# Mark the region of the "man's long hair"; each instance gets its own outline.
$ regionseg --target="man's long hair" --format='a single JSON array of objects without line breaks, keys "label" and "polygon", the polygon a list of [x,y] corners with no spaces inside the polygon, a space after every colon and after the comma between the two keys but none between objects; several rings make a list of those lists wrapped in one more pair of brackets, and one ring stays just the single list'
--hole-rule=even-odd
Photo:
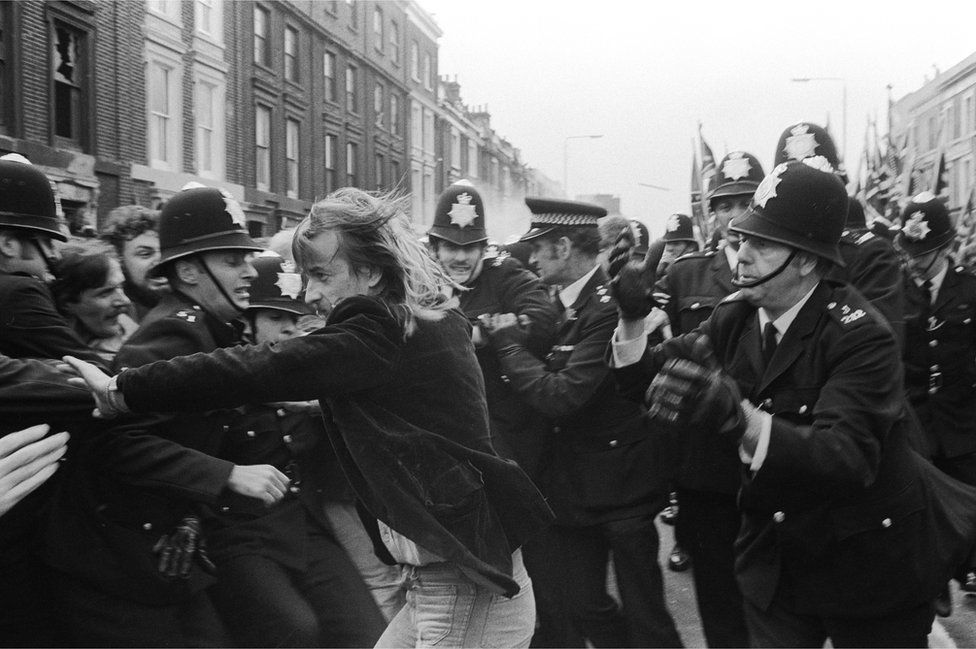
[{"label": "man's long hair", "polygon": [[412,334],[419,320],[439,321],[448,309],[457,306],[457,300],[446,298],[440,288],[451,281],[420,242],[405,212],[406,199],[395,194],[374,194],[356,188],[348,187],[339,189],[313,205],[309,214],[297,227],[293,242],[294,257],[299,267],[304,268],[314,245],[312,241],[320,234],[328,230],[336,231],[339,241],[339,251],[354,273],[370,267],[376,268],[381,275],[379,295],[403,322],[405,336]]}]

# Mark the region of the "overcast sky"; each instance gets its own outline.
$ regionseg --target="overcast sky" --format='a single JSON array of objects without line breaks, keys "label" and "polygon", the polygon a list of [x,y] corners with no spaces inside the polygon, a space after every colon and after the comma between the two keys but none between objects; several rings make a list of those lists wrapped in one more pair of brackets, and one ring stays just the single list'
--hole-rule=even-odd
[{"label": "overcast sky", "polygon": [[[583,2],[542,0],[420,0],[445,33],[440,40],[439,74],[457,76],[467,106],[487,104],[495,130],[521,150],[524,162],[562,183],[567,136],[601,134],[601,139],[575,139],[568,141],[568,182],[570,194],[607,193],[621,196],[623,214],[647,222],[655,236],[662,234],[668,214],[688,211],[692,145],[699,124],[718,161],[728,151],[741,149],[757,155],[768,173],[779,134],[791,123],[806,119],[823,125],[828,115],[837,146],[843,146],[843,89],[847,91],[847,166],[853,172],[862,151],[866,116],[876,116],[882,133],[886,129],[887,84],[896,99],[919,88],[939,68],[943,72],[976,50],[976,0],[933,0],[910,3],[870,0],[775,2],[764,0],[692,1],[608,0]],[[791,82],[794,77],[842,77],[845,81]],[[514,232],[509,214],[503,231],[489,231],[501,240]],[[669,192],[643,187],[638,182],[668,187]]]}]

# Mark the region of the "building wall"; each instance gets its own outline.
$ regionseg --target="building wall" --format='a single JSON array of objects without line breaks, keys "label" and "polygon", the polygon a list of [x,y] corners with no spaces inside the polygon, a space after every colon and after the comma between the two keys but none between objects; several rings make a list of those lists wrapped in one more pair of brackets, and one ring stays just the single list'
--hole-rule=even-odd
[{"label": "building wall", "polygon": [[[421,231],[429,225],[438,193],[455,178],[494,176],[488,199],[509,198],[525,173],[515,148],[458,109],[449,119],[438,102],[437,24],[416,0],[137,0],[119,2],[22,0],[0,3],[0,153],[15,151],[27,156],[54,180],[73,227],[95,229],[113,207],[134,203],[158,207],[189,181],[221,187],[242,202],[253,235],[269,235],[302,219],[315,199],[351,182],[365,189],[412,194],[412,211]],[[76,138],[57,137],[54,107],[56,82],[52,75],[59,37],[54,24],[66,25],[83,36],[78,105],[81,117]],[[269,108],[267,187],[258,188],[257,106]],[[267,63],[255,62],[255,6],[268,11]],[[288,119],[297,121],[297,190],[289,197]],[[285,78],[285,29],[297,35],[296,80]],[[445,166],[442,126],[450,121],[459,137],[460,153]],[[326,94],[325,53],[334,55],[335,100]],[[347,107],[346,69],[355,68],[356,109]],[[348,145],[356,146],[356,163],[347,174]],[[331,177],[325,160],[332,159]]]}]

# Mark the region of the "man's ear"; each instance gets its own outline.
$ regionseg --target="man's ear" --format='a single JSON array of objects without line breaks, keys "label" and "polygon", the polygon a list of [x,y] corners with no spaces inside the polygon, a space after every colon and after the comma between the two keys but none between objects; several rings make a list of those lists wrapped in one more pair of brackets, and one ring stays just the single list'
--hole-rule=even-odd
[{"label": "man's ear", "polygon": [[382,280],[382,273],[379,268],[373,265],[367,265],[359,268],[357,272],[361,275],[366,277],[368,288],[372,289],[376,289],[379,287]]},{"label": "man's ear", "polygon": [[559,259],[564,260],[569,257],[573,248],[573,242],[566,236],[560,236],[555,243],[555,248]]},{"label": "man's ear", "polygon": [[201,270],[196,260],[191,258],[178,259],[173,262],[176,276],[181,283],[191,286],[199,284],[200,280]]},{"label": "man's ear", "polygon": [[15,258],[19,256],[21,243],[19,237],[8,231],[0,231],[0,255],[9,258]]},{"label": "man's ear", "polygon": [[801,276],[805,276],[814,272],[818,265],[818,257],[811,254],[802,254],[797,256],[798,268]]}]

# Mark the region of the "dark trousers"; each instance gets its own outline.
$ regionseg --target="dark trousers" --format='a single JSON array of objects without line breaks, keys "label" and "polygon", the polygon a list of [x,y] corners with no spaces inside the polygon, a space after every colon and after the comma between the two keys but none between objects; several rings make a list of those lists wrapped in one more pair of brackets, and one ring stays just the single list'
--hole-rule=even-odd
[{"label": "dark trousers", "polygon": [[[56,646],[64,642],[56,623],[62,617],[57,613],[51,594],[50,571],[35,554],[36,538],[31,534],[15,535],[6,530],[0,541],[0,647],[43,647]],[[7,521],[0,521],[1,526]]]},{"label": "dark trousers", "polygon": [[258,555],[241,555],[217,561],[219,580],[213,588],[214,603],[236,643],[242,646],[277,647],[372,647],[384,630],[386,623],[356,568],[340,545],[327,534],[311,534],[307,548],[308,559],[304,570],[289,570],[274,560]]},{"label": "dark trousers", "polygon": [[[576,628],[563,604],[559,591],[559,573],[564,568],[551,559],[548,530],[526,541],[522,548],[523,558],[528,575],[532,580],[536,606],[536,629],[529,647],[536,648],[582,648],[586,646],[585,641]],[[607,594],[608,606],[615,606],[613,600]]]},{"label": "dark trousers", "polygon": [[68,646],[81,647],[226,647],[233,646],[215,611],[206,591],[200,591],[181,603],[153,606],[111,595],[71,575],[63,573],[59,575],[57,592],[58,610],[69,630]]},{"label": "dark trousers", "polygon": [[676,536],[683,549],[691,555],[696,599],[706,642],[709,647],[743,647],[748,645],[748,632],[744,618],[743,599],[734,574],[734,543],[740,527],[740,516],[734,495],[686,490],[679,490],[680,511],[676,524]]},{"label": "dark trousers", "polygon": [[792,612],[776,600],[765,612],[747,601],[745,605],[746,618],[753,647],[803,647],[820,648],[829,637],[835,648],[850,647],[927,647],[927,638],[935,614],[931,603],[879,617],[842,619],[802,615]]},{"label": "dark trousers", "polygon": [[[552,526],[546,536],[549,546],[550,561],[559,568],[554,581],[561,600],[579,632],[596,647],[681,647],[681,641],[665,602],[662,573],[658,561],[659,539],[652,514],[580,528]],[[618,607],[607,591],[607,570],[611,552],[622,606]]]}]

